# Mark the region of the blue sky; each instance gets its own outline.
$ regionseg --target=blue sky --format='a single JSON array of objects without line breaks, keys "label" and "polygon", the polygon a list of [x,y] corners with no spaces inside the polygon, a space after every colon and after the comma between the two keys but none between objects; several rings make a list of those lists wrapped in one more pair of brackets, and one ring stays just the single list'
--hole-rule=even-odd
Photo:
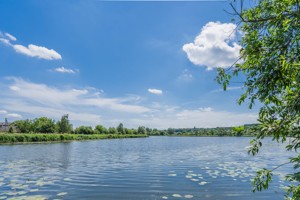
[{"label": "blue sky", "polygon": [[257,109],[248,110],[247,105],[237,106],[236,101],[243,91],[240,77],[231,84],[228,91],[223,92],[215,80],[217,66],[227,68],[237,59],[240,47],[237,42],[241,34],[235,30],[236,25],[231,23],[231,16],[223,10],[230,10],[229,1],[192,1],[188,2],[166,1],[98,1],[94,0],[70,1],[51,0],[47,1],[16,1],[0,1],[0,119],[7,117],[9,121],[46,116],[57,120],[64,114],[69,114],[70,119],[75,126],[101,124],[107,126],[115,126],[121,122],[127,127],[147,126],[160,128],[179,127],[209,127],[238,125],[256,122]]}]

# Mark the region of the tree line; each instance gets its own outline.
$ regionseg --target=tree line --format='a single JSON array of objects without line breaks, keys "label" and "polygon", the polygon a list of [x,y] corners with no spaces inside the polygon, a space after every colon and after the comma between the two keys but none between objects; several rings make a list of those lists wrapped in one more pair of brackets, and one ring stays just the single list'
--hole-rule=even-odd
[{"label": "tree line", "polygon": [[251,125],[247,125],[232,127],[226,127],[206,128],[195,128],[197,127],[191,128],[171,128],[164,130],[153,131],[151,135],[158,135],[179,136],[254,136],[256,132],[254,131],[253,131],[256,125],[254,124],[249,124]]},{"label": "tree line", "polygon": [[68,115],[63,115],[60,120],[56,121],[52,119],[45,117],[36,118],[32,120],[27,119],[25,120],[19,120],[12,123],[9,129],[9,132],[26,133],[57,133],[80,134],[90,135],[95,134],[108,134],[113,135],[117,134],[126,135],[138,135],[161,136],[254,136],[254,132],[249,131],[253,125],[249,125],[233,127],[227,127],[205,128],[172,128],[164,129],[160,130],[155,128],[154,129],[142,126],[140,126],[136,129],[131,128],[127,128],[121,123],[116,127],[111,127],[107,128],[102,125],[96,125],[94,128],[90,126],[80,126],[74,129],[68,118]]},{"label": "tree line", "polygon": [[47,134],[56,133],[81,134],[91,135],[94,134],[112,134],[141,135],[151,135],[154,129],[147,128],[143,126],[139,126],[137,129],[133,129],[125,128],[121,122],[117,127],[111,127],[107,128],[102,125],[96,125],[94,129],[90,126],[80,126],[74,129],[68,118],[68,115],[63,115],[60,120],[56,121],[50,118],[44,117],[36,118],[32,120],[27,119],[25,120],[18,120],[14,122],[10,125],[9,132],[12,133],[16,132],[17,133],[49,133]]}]

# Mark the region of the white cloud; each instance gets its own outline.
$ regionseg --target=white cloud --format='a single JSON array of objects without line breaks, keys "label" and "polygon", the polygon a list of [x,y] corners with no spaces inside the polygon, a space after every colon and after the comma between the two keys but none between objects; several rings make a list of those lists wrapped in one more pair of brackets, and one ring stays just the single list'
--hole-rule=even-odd
[{"label": "white cloud", "polygon": [[56,50],[46,48],[46,47],[34,45],[35,44],[29,44],[27,47],[19,44],[12,44],[11,41],[16,41],[16,38],[12,35],[8,33],[3,34],[0,34],[0,42],[12,47],[16,52],[30,57],[35,57],[48,60],[58,60],[62,59],[61,55],[55,51]]},{"label": "white cloud", "polygon": [[6,117],[11,118],[22,118],[22,115],[15,113],[10,113],[6,115]]},{"label": "white cloud", "polygon": [[94,88],[77,88],[51,87],[45,84],[35,83],[18,78],[11,77],[6,79],[6,82],[0,82],[2,92],[0,94],[0,116],[11,118],[13,117],[32,118],[46,116],[57,120],[64,114],[69,114],[70,120],[75,126],[82,125],[91,125],[102,124],[106,126],[117,126],[121,121],[127,127],[133,127],[144,126],[156,128],[167,128],[171,127],[175,128],[184,127],[182,128],[195,127],[204,127],[233,126],[251,123],[255,123],[258,115],[254,113],[238,113],[230,111],[220,110],[216,110],[211,107],[200,107],[196,109],[164,104],[160,102],[147,102],[147,99],[132,94],[124,97],[112,98],[105,97],[105,94],[100,92]]},{"label": "white cloud", "polygon": [[77,69],[70,69],[63,67],[58,67],[60,68],[55,68],[53,71],[61,73],[65,73],[74,74],[80,71]]},{"label": "white cloud", "polygon": [[5,33],[5,35],[8,39],[12,41],[16,41],[17,40],[16,37],[15,37],[12,35],[8,33]]},{"label": "white cloud", "polygon": [[133,125],[137,124],[149,127],[165,129],[166,128],[190,128],[194,126],[204,128],[225,127],[236,126],[253,123],[257,123],[257,117],[258,117],[256,113],[240,113],[218,110],[214,110],[210,107],[206,108],[200,108],[195,110],[189,109],[184,109],[178,108],[167,113],[165,110],[158,111],[150,116],[146,116],[137,118],[133,118],[129,119],[127,123],[133,126]]},{"label": "white cloud", "polygon": [[47,106],[58,106],[62,107],[69,106],[77,106],[98,107],[104,109],[113,110],[121,112],[136,113],[141,113],[150,111],[150,109],[142,106],[131,104],[129,98],[106,98],[99,96],[99,92],[97,91],[94,92],[88,89],[73,89],[75,88],[67,89],[62,89],[46,86],[48,85],[29,82],[22,79],[12,77],[8,79],[14,82],[8,86],[14,96],[20,98],[41,104]]},{"label": "white cloud", "polygon": [[161,90],[157,89],[153,89],[149,88],[148,91],[149,92],[156,95],[160,95],[164,92]]},{"label": "white cloud", "polygon": [[7,111],[5,110],[0,110],[0,114],[7,114]]},{"label": "white cloud", "polygon": [[202,29],[199,35],[195,39],[193,43],[188,43],[183,46],[183,51],[185,51],[189,59],[193,64],[201,66],[206,66],[208,70],[218,67],[226,68],[232,65],[239,58],[241,46],[234,42],[236,38],[237,31],[236,30],[236,25],[231,23],[209,22]]},{"label": "white cloud", "polygon": [[10,45],[10,41],[9,40],[4,38],[0,38],[0,42],[1,42],[7,45]]},{"label": "white cloud", "polygon": [[0,115],[4,115],[2,116],[1,116],[0,120],[1,122],[1,118],[4,116],[7,118],[21,118],[23,117],[19,114],[15,113],[9,113],[8,111],[4,110],[0,110]]},{"label": "white cloud", "polygon": [[28,47],[24,47],[26,46],[16,44],[11,46],[16,50],[16,52],[32,57],[37,57],[42,59],[51,60],[57,60],[62,59],[61,55],[54,50],[52,49],[47,49],[46,47],[38,46],[33,44],[29,44]]}]

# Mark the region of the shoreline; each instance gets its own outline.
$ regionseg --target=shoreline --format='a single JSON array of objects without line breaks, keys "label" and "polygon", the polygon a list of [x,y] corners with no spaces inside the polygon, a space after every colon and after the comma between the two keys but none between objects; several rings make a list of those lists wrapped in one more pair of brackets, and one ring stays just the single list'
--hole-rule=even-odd
[{"label": "shoreline", "polygon": [[11,144],[29,144],[50,143],[68,142],[77,141],[99,140],[104,139],[115,139],[136,138],[142,138],[149,137],[148,135],[144,135],[138,134],[139,135],[113,134],[89,134],[91,135],[85,134],[65,134],[53,133],[49,134],[37,133],[0,133],[0,145]]}]

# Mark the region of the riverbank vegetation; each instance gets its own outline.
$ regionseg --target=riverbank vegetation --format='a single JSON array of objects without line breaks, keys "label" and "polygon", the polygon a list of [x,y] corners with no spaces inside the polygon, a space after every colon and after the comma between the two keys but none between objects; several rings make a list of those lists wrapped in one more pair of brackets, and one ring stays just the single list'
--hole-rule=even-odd
[{"label": "riverbank vegetation", "polygon": [[0,143],[24,143],[45,142],[65,141],[82,140],[86,140],[105,139],[109,139],[126,138],[130,138],[147,137],[147,135],[136,134],[136,135],[130,134],[132,135],[111,134],[105,134],[107,135],[101,134],[64,134],[54,133],[50,134],[34,133],[0,133]]},{"label": "riverbank vegetation", "polygon": [[56,122],[52,119],[46,117],[42,117],[31,120],[28,119],[24,120],[19,120],[12,123],[10,125],[8,133],[0,133],[0,143],[14,143],[37,142],[63,141],[82,140],[101,139],[124,138],[131,138],[153,136],[209,136],[207,137],[216,136],[254,136],[254,132],[250,131],[255,126],[249,125],[234,127],[201,128],[179,128],[175,129],[171,128],[162,130],[154,129],[140,126],[136,129],[131,128],[127,128],[121,123],[116,127],[111,127],[107,128],[102,125],[96,125],[94,128],[90,126],[80,126],[74,129],[68,118],[68,115],[63,115],[60,120]]},{"label": "riverbank vegetation", "polygon": [[150,135],[157,136],[157,135],[174,136],[193,136],[212,137],[217,136],[215,137],[230,136],[255,136],[256,132],[254,131],[256,126],[254,125],[256,124],[251,124],[249,125],[240,126],[232,127],[226,127],[206,128],[195,128],[197,127],[191,128],[181,128],[173,129],[175,128],[170,128],[166,130],[157,130],[155,129],[150,132]]}]

